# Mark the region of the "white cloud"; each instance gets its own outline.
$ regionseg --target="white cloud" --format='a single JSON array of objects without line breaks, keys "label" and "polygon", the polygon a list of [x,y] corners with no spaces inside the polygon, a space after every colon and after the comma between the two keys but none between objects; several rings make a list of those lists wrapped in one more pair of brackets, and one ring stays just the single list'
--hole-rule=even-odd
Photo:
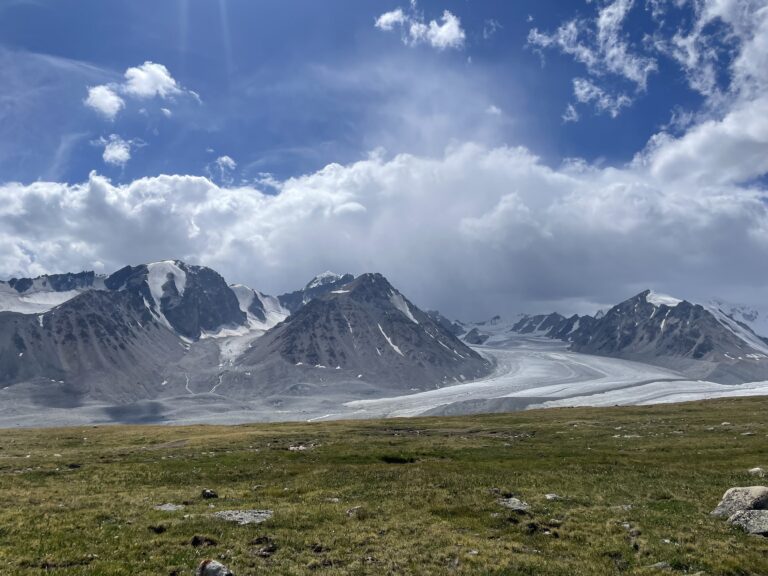
[{"label": "white cloud", "polygon": [[95,146],[104,147],[102,157],[105,163],[112,166],[124,167],[131,159],[132,155],[132,149],[136,147],[142,147],[146,145],[144,141],[137,139],[126,140],[116,134],[112,134],[105,138],[103,137],[90,143]]},{"label": "white cloud", "polygon": [[178,84],[164,65],[148,61],[140,66],[127,69],[125,73],[125,82],[122,86],[123,91],[129,95],[141,99],[147,99],[155,97],[159,97],[164,99],[181,93],[182,91]]},{"label": "white cloud", "polygon": [[577,78],[573,80],[574,95],[579,103],[586,104],[594,104],[599,112],[608,112],[613,119],[618,116],[622,109],[631,105],[632,101],[626,94],[611,95],[591,81],[583,78]]},{"label": "white cloud", "polygon": [[225,155],[220,157],[216,160],[216,164],[223,169],[233,170],[237,168],[237,163],[230,157]]},{"label": "white cloud", "polygon": [[486,113],[493,116],[500,116],[504,113],[503,112],[499,107],[493,104],[490,104],[486,109]]},{"label": "white cloud", "polygon": [[[702,143],[696,128],[677,140],[668,138],[630,167],[602,168],[579,160],[551,169],[527,149],[466,144],[451,148],[439,157],[400,155],[388,159],[379,153],[349,165],[331,164],[315,173],[282,181],[270,177],[270,190],[222,185],[196,176],[160,176],[117,185],[96,174],[80,185],[37,182],[26,186],[11,184],[0,187],[0,273],[11,275],[33,270],[76,270],[98,259],[110,270],[131,263],[153,260],[168,254],[213,266],[233,281],[242,281],[274,293],[303,284],[315,271],[329,267],[356,272],[379,269],[419,304],[442,307],[451,314],[472,317],[538,299],[557,302],[590,297],[606,303],[650,285],[687,296],[701,289],[727,297],[734,285],[768,289],[768,271],[753,264],[768,258],[768,203],[762,191],[738,182],[767,168],[753,153],[739,158],[745,147],[768,139],[768,121],[745,131],[754,117],[745,112],[716,125],[698,127],[727,146],[724,156]],[[741,169],[719,173],[726,162],[741,164]]]},{"label": "white cloud", "polygon": [[105,85],[89,87],[87,97],[84,101],[85,105],[91,108],[109,120],[114,120],[118,113],[124,108],[125,104],[124,100],[110,87]]},{"label": "white cloud", "polygon": [[376,21],[375,26],[380,29],[386,31],[391,31],[398,25],[405,23],[407,19],[402,9],[398,8],[399,9],[382,14]]},{"label": "white cloud", "polygon": [[485,21],[483,28],[483,38],[487,40],[491,38],[495,35],[497,31],[503,28],[503,27],[497,20],[493,19],[489,19]]},{"label": "white cloud", "polygon": [[131,158],[131,143],[123,139],[115,134],[111,134],[107,140],[102,140],[105,146],[103,154],[103,158],[104,162],[111,165],[124,167]]},{"label": "white cloud", "polygon": [[210,178],[221,184],[231,185],[234,180],[232,174],[232,173],[237,167],[236,161],[228,155],[222,155],[206,167],[206,170]]},{"label": "white cloud", "polygon": [[601,7],[594,21],[571,20],[563,24],[552,34],[544,33],[535,28],[530,31],[528,38],[528,45],[538,48],[557,48],[564,53],[573,56],[575,60],[585,65],[591,74],[600,75],[608,73],[619,76],[634,83],[639,90],[646,90],[649,75],[657,70],[657,62],[652,58],[634,53],[623,32],[623,24],[633,5],[633,0],[616,0]]},{"label": "white cloud", "polygon": [[562,116],[563,122],[568,123],[577,122],[580,120],[580,116],[577,110],[572,104],[568,104],[565,111]]},{"label": "white cloud", "polygon": [[427,23],[416,9],[416,4],[412,1],[410,12],[406,14],[402,8],[387,12],[378,17],[375,23],[376,27],[384,31],[392,31],[399,27],[401,31],[403,42],[408,45],[414,46],[420,44],[427,44],[439,50],[444,50],[449,48],[460,49],[464,47],[466,35],[461,25],[460,19],[448,10],[444,11],[440,21],[432,20]]},{"label": "white cloud", "polygon": [[[125,108],[126,102],[120,95],[140,100],[146,100],[156,97],[168,101],[179,95],[186,94],[200,102],[200,96],[193,91],[184,89],[172,76],[169,71],[164,65],[148,61],[139,66],[128,68],[124,75],[125,79],[124,83],[113,83],[89,87],[88,96],[84,101],[85,105],[95,110],[112,121],[121,110]],[[166,117],[170,117],[172,112],[168,107],[164,107],[160,110]],[[140,113],[146,113],[146,108],[141,108]]]}]

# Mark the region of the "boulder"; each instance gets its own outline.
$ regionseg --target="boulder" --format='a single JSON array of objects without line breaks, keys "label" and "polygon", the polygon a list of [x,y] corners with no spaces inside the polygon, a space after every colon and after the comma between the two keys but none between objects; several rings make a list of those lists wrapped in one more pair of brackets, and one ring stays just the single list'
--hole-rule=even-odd
[{"label": "boulder", "polygon": [[737,512],[751,510],[765,510],[768,506],[768,487],[760,486],[754,486],[750,487],[737,487],[727,490],[716,508],[711,514],[714,516],[728,518],[732,516]]},{"label": "boulder", "polygon": [[737,512],[728,519],[728,523],[738,527],[750,534],[764,536],[768,536],[768,510],[746,510]]},{"label": "boulder", "polygon": [[198,567],[196,572],[196,576],[234,576],[233,572],[229,570],[226,566],[215,560],[203,560]]}]

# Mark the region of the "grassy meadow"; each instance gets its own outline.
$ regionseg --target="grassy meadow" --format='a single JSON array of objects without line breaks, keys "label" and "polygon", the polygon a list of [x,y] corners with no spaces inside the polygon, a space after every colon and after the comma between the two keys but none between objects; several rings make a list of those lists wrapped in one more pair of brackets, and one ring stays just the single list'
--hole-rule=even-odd
[{"label": "grassy meadow", "polygon": [[[378,575],[575,575],[646,574],[768,575],[768,540],[739,532],[709,514],[728,487],[768,483],[746,473],[755,466],[768,467],[768,398],[756,398],[649,407],[546,410],[487,416],[242,426],[111,426],[0,431],[0,575],[191,575],[201,558],[220,559],[239,576],[263,574]],[[275,512],[271,521],[242,527],[213,517],[214,511],[264,508]],[[529,513],[521,514],[500,506],[498,499],[514,495],[531,505]],[[167,503],[185,506],[173,513],[154,509]],[[219,499],[200,498],[204,488],[216,490]]]}]

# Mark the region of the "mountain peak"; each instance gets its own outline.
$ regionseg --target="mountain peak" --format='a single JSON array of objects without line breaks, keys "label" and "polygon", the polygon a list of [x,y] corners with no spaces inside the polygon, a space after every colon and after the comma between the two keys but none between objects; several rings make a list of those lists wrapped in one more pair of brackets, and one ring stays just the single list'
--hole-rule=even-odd
[{"label": "mountain peak", "polygon": [[326,271],[316,276],[306,285],[305,289],[308,290],[330,284],[332,284],[338,281],[343,278],[343,276],[331,271]]},{"label": "mountain peak", "polygon": [[646,302],[655,306],[666,306],[673,308],[683,302],[683,300],[664,294],[656,292],[652,290],[647,290],[642,293]]}]

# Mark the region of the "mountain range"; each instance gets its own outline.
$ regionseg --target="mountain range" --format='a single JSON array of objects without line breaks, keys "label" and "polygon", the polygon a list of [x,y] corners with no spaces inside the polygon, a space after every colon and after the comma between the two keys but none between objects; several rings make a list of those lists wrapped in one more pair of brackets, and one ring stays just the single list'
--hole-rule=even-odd
[{"label": "mountain range", "polygon": [[379,274],[341,275],[326,272],[310,281],[303,289],[273,298],[243,285],[228,285],[216,271],[175,260],[126,267],[108,276],[87,273],[44,276],[33,279],[14,279],[0,284],[0,387],[32,385],[36,396],[55,406],[88,401],[131,402],[184,391],[196,394],[226,390],[227,397],[244,399],[321,384],[375,386],[378,391],[414,390],[470,380],[489,373],[493,365],[412,304]]},{"label": "mountain range", "polygon": [[[768,379],[768,338],[758,335],[745,320],[757,321],[758,313],[741,306],[730,306],[718,301],[705,304],[694,303],[646,290],[607,310],[593,316],[574,315],[567,317],[557,313],[538,315],[524,315],[503,326],[502,335],[515,334],[548,338],[569,343],[572,351],[588,354],[619,358],[672,368],[690,377],[728,384],[735,384]],[[479,343],[499,334],[499,330],[490,330],[482,325],[471,325],[463,336],[466,342]]]},{"label": "mountain range", "polygon": [[[526,342],[550,342],[582,357],[609,357],[633,362],[627,369],[634,373],[639,365],[664,368],[647,373],[672,380],[701,380],[729,385],[768,380],[768,340],[751,329],[760,316],[747,308],[716,302],[698,304],[646,291],[593,316],[549,314],[519,316],[469,323],[450,320],[437,311],[422,311],[379,274],[320,274],[300,289],[274,297],[240,284],[229,285],[215,270],[174,260],[127,266],[110,275],[81,272],[0,281],[0,389],[7,412],[22,414],[48,408],[68,409],[94,405],[107,406],[108,414],[122,414],[125,406],[141,406],[140,417],[153,422],[154,406],[194,405],[195,410],[230,409],[233,403],[246,411],[257,401],[263,418],[338,410],[340,405],[388,397],[407,397],[481,380],[485,387],[501,376],[515,390],[510,374],[527,382],[527,372],[514,367],[542,356],[537,352],[524,358]],[[547,369],[556,380],[558,370]],[[587,369],[581,377],[595,377]],[[565,357],[553,353],[556,363]]]}]

